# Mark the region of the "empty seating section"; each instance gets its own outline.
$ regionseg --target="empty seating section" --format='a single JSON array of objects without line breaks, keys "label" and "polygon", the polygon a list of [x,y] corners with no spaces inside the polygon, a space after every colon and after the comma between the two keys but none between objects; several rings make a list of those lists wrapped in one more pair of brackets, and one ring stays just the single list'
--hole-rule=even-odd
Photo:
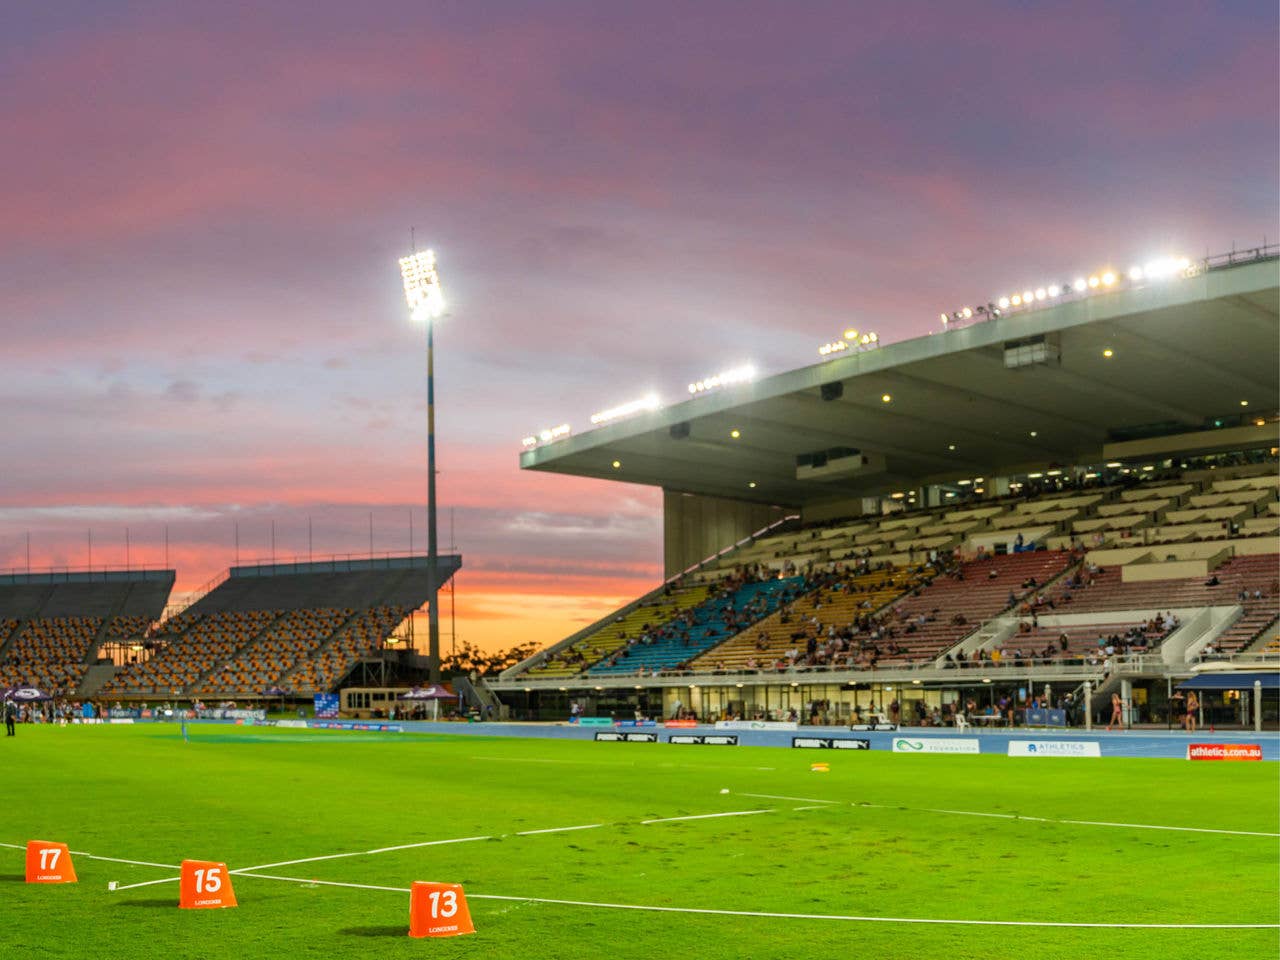
[{"label": "empty seating section", "polygon": [[59,695],[74,695],[95,656],[99,642],[124,637],[137,626],[144,630],[161,613],[173,582],[173,571],[137,571],[121,574],[22,574],[6,576],[0,587],[0,685],[33,685]]},{"label": "empty seating section", "polygon": [[328,640],[337,628],[356,612],[350,607],[339,610],[327,609],[291,611],[282,615],[260,637],[242,646],[233,657],[198,683],[198,691],[206,696],[224,693],[260,693],[269,687],[278,686],[283,676]]},{"label": "empty seating section", "polygon": [[710,588],[706,583],[660,593],[651,601],[643,603],[569,646],[550,655],[542,662],[529,668],[527,674],[532,677],[568,677],[576,675],[629,640],[666,623],[682,612],[697,605],[707,598]]},{"label": "empty seating section", "polygon": [[764,618],[775,609],[786,593],[793,595],[803,581],[798,576],[737,584],[737,580],[729,582],[724,590],[695,607],[686,610],[674,619],[642,636],[633,639],[587,671],[588,676],[676,668],[706,649]]},{"label": "empty seating section", "polygon": [[865,620],[888,603],[925,584],[933,575],[932,568],[896,569],[892,567],[859,574],[841,570],[801,584],[796,597],[785,601],[778,610],[692,661],[691,668],[698,671],[746,671],[760,669],[787,669],[795,665],[851,665],[860,651],[858,645],[848,642],[850,637],[840,636],[841,643],[830,642],[861,619]]},{"label": "empty seating section", "polygon": [[129,692],[162,693],[184,692],[206,673],[231,660],[238,648],[250,642],[280,615],[279,611],[237,611],[213,613],[197,617],[184,632],[176,635],[167,631],[168,642],[159,643],[151,656],[141,662],[129,664],[103,687],[103,693],[110,694]]},{"label": "empty seating section", "polygon": [[381,649],[386,639],[412,612],[412,606],[383,606],[358,612],[327,645],[301,662],[296,669],[281,678],[280,685],[296,693],[322,692],[332,689],[362,657],[368,656]]}]

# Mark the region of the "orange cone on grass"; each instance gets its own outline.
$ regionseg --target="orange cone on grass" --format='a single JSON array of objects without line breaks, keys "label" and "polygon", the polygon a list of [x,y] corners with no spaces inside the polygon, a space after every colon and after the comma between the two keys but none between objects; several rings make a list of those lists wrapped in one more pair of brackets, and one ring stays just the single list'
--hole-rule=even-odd
[{"label": "orange cone on grass", "polygon": [[77,878],[67,844],[47,841],[31,840],[26,845],[25,878],[27,883],[76,883]]},{"label": "orange cone on grass", "polygon": [[414,881],[411,887],[410,921],[409,936],[417,938],[430,937],[450,937],[475,932],[470,916],[462,886],[457,884]]},{"label": "orange cone on grass", "polygon": [[236,907],[237,903],[226,863],[183,859],[181,866],[179,907],[185,909],[204,909]]}]

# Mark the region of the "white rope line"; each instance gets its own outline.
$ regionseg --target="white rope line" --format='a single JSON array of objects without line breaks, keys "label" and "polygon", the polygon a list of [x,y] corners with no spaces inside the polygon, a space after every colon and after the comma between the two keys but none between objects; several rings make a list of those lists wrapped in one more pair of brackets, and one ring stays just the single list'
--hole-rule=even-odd
[{"label": "white rope line", "polygon": [[842,802],[822,799],[787,796],[739,792],[735,795],[754,798],[772,799],[793,801],[816,804],[839,804]]},{"label": "white rope line", "polygon": [[136,883],[125,885],[118,885],[114,886],[108,885],[108,889],[116,892],[159,884],[177,882],[181,877],[167,877],[159,879]]},{"label": "white rope line", "polygon": [[[978,926],[1121,929],[1167,929],[1190,930],[1213,929],[1280,929],[1280,923],[1125,923],[1046,921],[1033,921],[899,917],[754,911],[630,904],[534,897],[485,894],[466,894],[467,899],[538,903],[557,905],[652,912],[778,919],[802,919],[826,921]],[[409,887],[394,887],[260,874],[240,874],[247,877],[308,885],[329,886],[403,893],[411,892]]]},{"label": "white rope line", "polygon": [[228,874],[240,874],[245,872],[320,861],[377,854],[402,850],[494,839],[492,835],[426,841],[359,851],[295,859],[245,867],[229,870]]},{"label": "white rope line", "polygon": [[[150,866],[168,869],[178,869],[180,865],[100,856],[81,851],[68,851],[74,856],[95,860],[133,865]],[[27,844],[0,843],[0,847],[25,850]]]}]

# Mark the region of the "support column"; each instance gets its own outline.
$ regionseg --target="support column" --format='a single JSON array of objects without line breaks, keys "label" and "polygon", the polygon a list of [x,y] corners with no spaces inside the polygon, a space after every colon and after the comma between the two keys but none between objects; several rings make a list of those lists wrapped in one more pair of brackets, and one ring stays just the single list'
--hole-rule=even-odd
[{"label": "support column", "polygon": [[1260,680],[1255,680],[1253,686],[1253,694],[1254,700],[1253,707],[1255,732],[1261,732],[1262,728],[1262,688]]},{"label": "support column", "polygon": [[1085,681],[1083,687],[1083,697],[1085,712],[1085,727],[1086,731],[1092,731],[1092,686],[1089,681]]}]

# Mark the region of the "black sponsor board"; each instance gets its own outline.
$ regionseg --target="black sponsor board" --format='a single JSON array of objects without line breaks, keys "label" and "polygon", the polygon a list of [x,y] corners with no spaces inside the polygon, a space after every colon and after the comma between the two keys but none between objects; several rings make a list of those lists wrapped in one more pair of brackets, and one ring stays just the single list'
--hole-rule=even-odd
[{"label": "black sponsor board", "polygon": [[736,745],[739,741],[737,735],[698,735],[672,734],[669,739],[669,743],[678,744]]},{"label": "black sponsor board", "polygon": [[792,737],[792,747],[806,749],[840,749],[869,750],[871,746],[870,741],[866,739],[836,738],[819,737]]},{"label": "black sponsor board", "polygon": [[593,738],[597,741],[620,742],[637,742],[654,743],[658,742],[658,735],[654,733],[610,732],[598,731]]}]

